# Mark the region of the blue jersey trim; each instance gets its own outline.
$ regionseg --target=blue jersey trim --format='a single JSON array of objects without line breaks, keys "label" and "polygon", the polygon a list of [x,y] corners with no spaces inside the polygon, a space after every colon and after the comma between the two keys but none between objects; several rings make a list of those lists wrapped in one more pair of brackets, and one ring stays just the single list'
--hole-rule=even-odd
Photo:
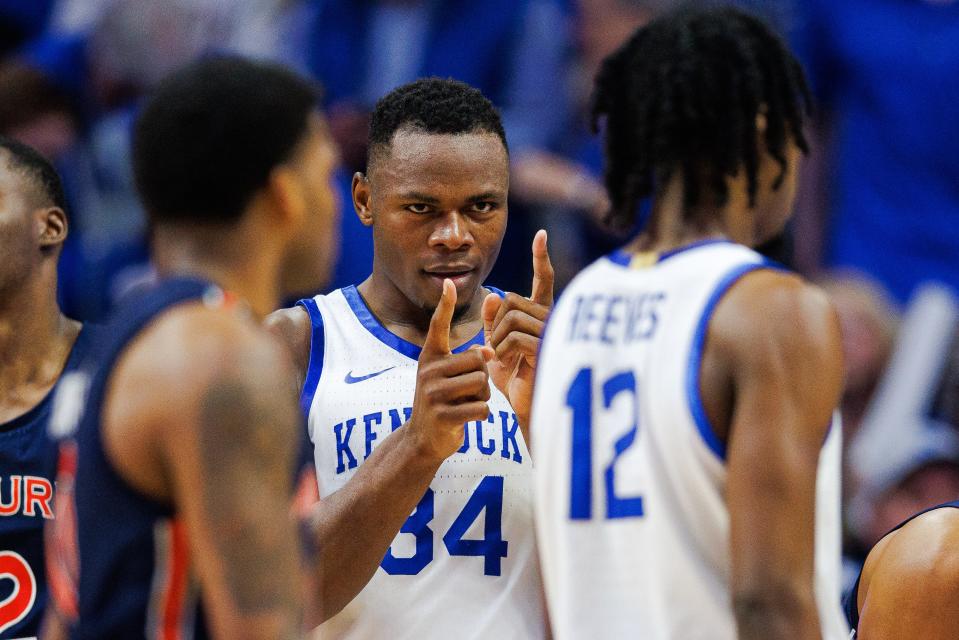
[{"label": "blue jersey trim", "polygon": [[[731,244],[732,242],[725,238],[711,238],[693,242],[689,244],[678,247],[662,253],[657,258],[656,263],[658,264],[681,253],[711,245],[718,244]],[[624,249],[619,249],[606,256],[608,260],[619,266],[625,267],[629,267],[634,255]]]},{"label": "blue jersey trim", "polygon": [[731,287],[745,275],[753,271],[761,269],[778,268],[775,264],[763,262],[741,265],[724,276],[708,299],[693,336],[686,376],[687,398],[692,415],[698,431],[710,450],[724,462],[726,458],[726,445],[716,436],[716,432],[709,420],[701,396],[699,386],[699,374],[710,320],[716,306]]},{"label": "blue jersey trim", "polygon": [[[350,307],[361,324],[375,337],[389,347],[414,360],[418,360],[421,351],[421,347],[406,340],[391,332],[376,319],[354,285],[340,289]],[[480,330],[473,338],[453,349],[452,353],[458,353],[466,350],[475,345],[483,345],[485,341],[484,331]],[[486,289],[502,298],[505,296],[504,292],[496,288],[487,286]]]},{"label": "blue jersey trim", "polygon": [[311,298],[298,300],[297,305],[301,306],[310,316],[311,326],[310,356],[303,388],[300,397],[300,404],[304,416],[308,417],[321,376],[324,362],[325,348],[325,333],[322,315],[315,300]]}]

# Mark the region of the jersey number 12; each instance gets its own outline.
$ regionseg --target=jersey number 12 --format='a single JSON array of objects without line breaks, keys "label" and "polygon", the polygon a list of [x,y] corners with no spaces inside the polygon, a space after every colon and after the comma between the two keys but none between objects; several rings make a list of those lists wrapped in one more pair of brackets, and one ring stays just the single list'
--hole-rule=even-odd
[{"label": "jersey number 12", "polygon": [[[578,371],[567,393],[566,404],[572,411],[572,425],[570,499],[570,519],[584,520],[592,518],[593,476],[593,372],[591,368],[583,368]],[[615,441],[613,455],[604,471],[606,506],[606,519],[643,516],[643,500],[641,496],[619,496],[615,488],[616,466],[621,455],[636,443],[638,432],[638,396],[635,376],[630,370],[609,377],[601,386],[604,411],[609,409],[620,394],[629,394],[633,403],[633,421],[627,430]]]}]

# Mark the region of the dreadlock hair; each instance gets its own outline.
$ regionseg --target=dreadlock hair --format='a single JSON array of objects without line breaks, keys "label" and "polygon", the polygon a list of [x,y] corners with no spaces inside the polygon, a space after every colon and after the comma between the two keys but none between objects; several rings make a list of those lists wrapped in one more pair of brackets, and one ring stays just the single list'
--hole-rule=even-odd
[{"label": "dreadlock hair", "polygon": [[405,127],[431,134],[491,133],[497,135],[507,149],[506,137],[499,112],[480,90],[460,81],[435,77],[420,79],[394,89],[378,101],[372,114],[369,133],[368,166],[378,151],[390,145],[396,132]]},{"label": "dreadlock hair", "polygon": [[694,9],[688,6],[665,14],[637,31],[622,47],[605,59],[596,79],[592,108],[592,128],[598,133],[601,120],[605,120],[606,184],[612,205],[607,221],[615,227],[628,228],[635,223],[639,201],[660,192],[678,169],[682,174],[685,210],[692,211],[704,200],[704,187],[712,205],[723,206],[729,198],[725,179],[745,169],[750,207],[755,204],[760,151],[756,121],[760,113],[766,118],[765,147],[783,169],[773,187],[779,189],[787,168],[785,152],[789,139],[808,154],[808,145],[803,133],[803,120],[812,111],[812,101],[802,68],[785,44],[761,20],[733,8]]}]

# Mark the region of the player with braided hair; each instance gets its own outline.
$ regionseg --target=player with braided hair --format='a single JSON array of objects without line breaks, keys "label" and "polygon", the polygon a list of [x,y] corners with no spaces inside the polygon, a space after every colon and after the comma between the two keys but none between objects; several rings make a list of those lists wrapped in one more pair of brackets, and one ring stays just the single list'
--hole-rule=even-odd
[{"label": "player with braided hair", "polygon": [[596,81],[594,120],[605,136],[611,223],[631,227],[642,200],[651,197],[651,211],[642,232],[625,248],[591,265],[570,284],[553,312],[540,356],[533,408],[532,437],[536,453],[535,498],[539,547],[552,629],[558,638],[602,637],[841,640],[849,637],[840,606],[840,429],[832,421],[843,378],[837,319],[825,296],[800,278],[768,263],[752,248],[782,230],[794,202],[798,161],[807,147],[802,127],[811,105],[802,70],[784,44],[759,20],[733,9],[680,9],[649,23],[606,60]]}]

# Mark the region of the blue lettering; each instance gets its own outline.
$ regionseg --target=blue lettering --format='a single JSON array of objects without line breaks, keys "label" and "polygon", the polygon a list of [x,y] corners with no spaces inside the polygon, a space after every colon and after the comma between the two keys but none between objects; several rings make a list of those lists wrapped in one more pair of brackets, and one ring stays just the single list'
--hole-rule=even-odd
[{"label": "blue lettering", "polygon": [[336,470],[337,475],[346,471],[347,465],[344,461],[343,455],[345,454],[348,460],[348,468],[353,469],[357,467],[357,461],[349,448],[349,441],[353,428],[356,423],[356,419],[349,419],[346,423],[346,432],[343,436],[343,422],[334,426],[334,431],[336,439],[336,447],[338,463]]},{"label": "blue lettering", "polygon": [[609,329],[616,324],[619,320],[614,313],[614,309],[616,305],[623,302],[623,298],[618,295],[608,299],[605,317],[601,327],[600,340],[604,343],[609,344],[613,344],[613,340],[609,335]]},{"label": "blue lettering", "polygon": [[459,453],[464,453],[468,451],[470,447],[469,424],[465,423],[463,426],[464,437],[464,441],[462,446],[456,451]]},{"label": "blue lettering", "polygon": [[[486,455],[490,455],[494,453],[496,447],[495,442],[492,438],[486,443],[484,443],[483,428],[484,421],[476,421],[475,423],[477,446],[480,452]],[[495,420],[492,414],[490,414],[485,422],[489,422],[495,425]]]},{"label": "blue lettering", "polygon": [[581,329],[576,338],[585,342],[592,340],[589,334],[591,324],[599,318],[594,313],[594,308],[596,304],[603,296],[598,294],[590,297],[584,303],[583,313],[581,317]]},{"label": "blue lettering", "polygon": [[391,421],[391,431],[395,431],[411,419],[412,407],[407,407],[403,409],[404,418],[401,419],[399,410],[393,409],[388,410]]},{"label": "blue lettering", "polygon": [[583,302],[584,297],[580,296],[576,298],[574,303],[575,307],[573,313],[568,340],[572,342],[576,340],[578,333],[578,327],[580,319]]},{"label": "blue lettering", "polygon": [[[523,460],[516,438],[518,427],[518,420],[516,414],[509,414],[504,411],[500,411],[499,416],[501,421],[503,445],[502,445],[501,456],[506,459],[510,459],[509,444],[512,443],[513,454],[511,459],[520,464]],[[512,416],[512,425],[508,426],[510,422],[510,416]]]},{"label": "blue lettering", "polygon": [[368,414],[363,417],[365,429],[365,454],[364,459],[367,459],[371,455],[372,449],[372,443],[379,437],[373,428],[374,424],[379,426],[382,422],[382,413],[374,413],[372,414]]}]

